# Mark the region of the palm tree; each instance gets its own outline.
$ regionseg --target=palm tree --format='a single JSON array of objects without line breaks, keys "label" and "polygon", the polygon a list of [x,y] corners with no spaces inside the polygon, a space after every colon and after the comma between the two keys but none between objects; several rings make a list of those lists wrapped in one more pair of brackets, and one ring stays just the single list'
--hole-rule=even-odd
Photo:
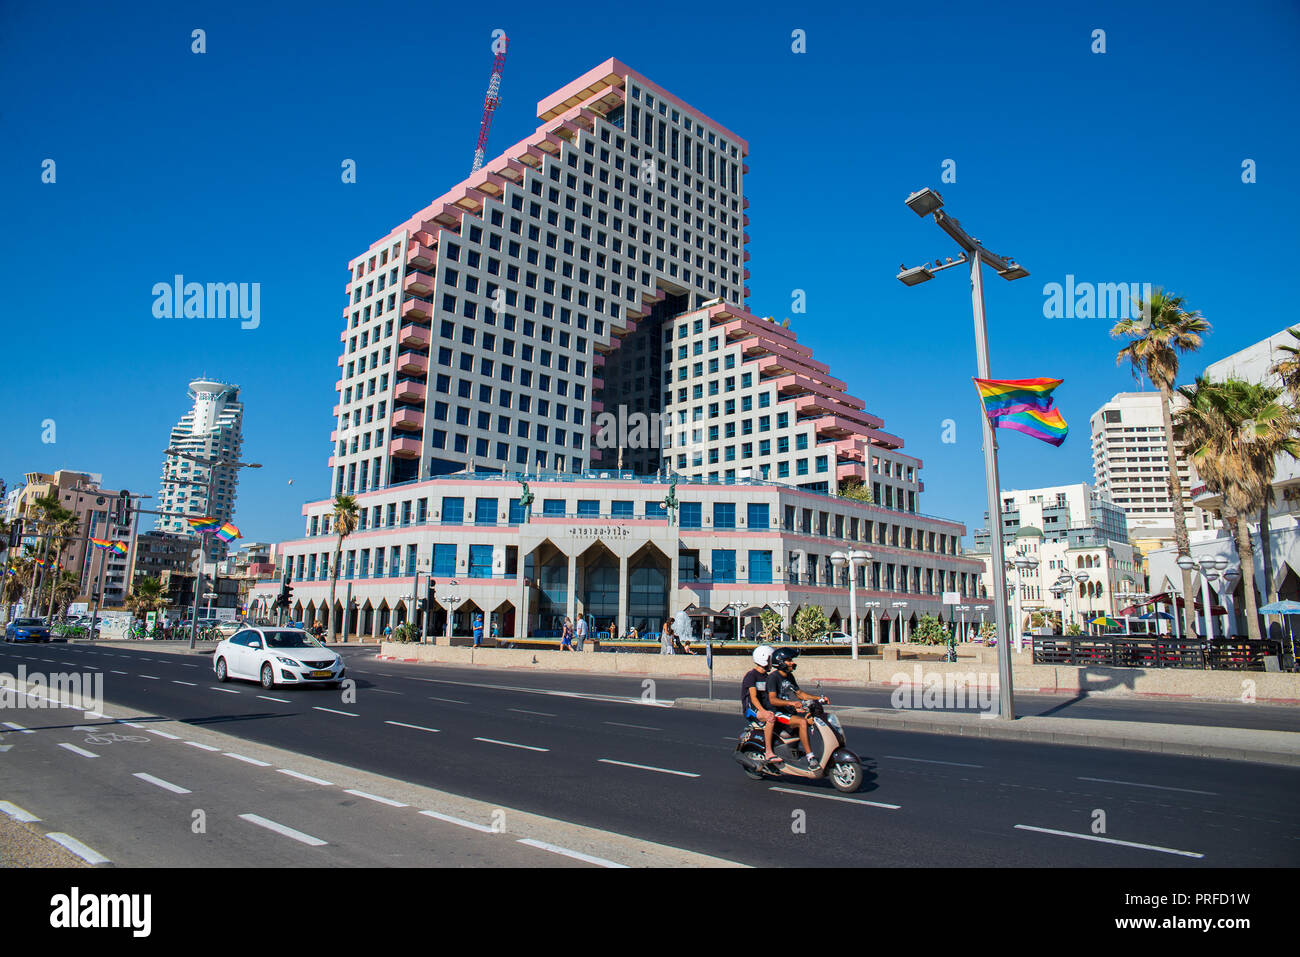
[{"label": "palm tree", "polygon": [[146,576],[136,581],[131,594],[125,601],[126,606],[142,620],[146,618],[147,613],[153,611],[161,611],[168,604],[168,597],[162,586],[160,579]]},{"label": "palm tree", "polygon": [[52,584],[52,594],[51,613],[63,614],[69,605],[77,596],[80,590],[80,576],[73,572],[62,570]]},{"label": "palm tree", "polygon": [[1283,386],[1290,394],[1294,401],[1300,401],[1300,326],[1288,330],[1297,343],[1290,345],[1279,345],[1278,349],[1286,355],[1275,363],[1269,371],[1281,378]]},{"label": "palm tree", "polygon": [[15,604],[30,592],[34,578],[35,564],[30,556],[22,555],[11,555],[7,564],[12,574],[6,573],[3,586],[0,590],[6,608]]},{"label": "palm tree", "polygon": [[1189,457],[1208,486],[1222,497],[1222,513],[1234,531],[1246,604],[1248,637],[1257,641],[1261,638],[1254,578],[1254,548],[1247,520],[1271,499],[1276,459],[1281,453],[1300,458],[1300,419],[1293,404],[1278,401],[1283,389],[1233,378],[1218,383],[1199,376],[1194,385],[1179,390],[1188,405],[1176,414],[1178,433],[1187,446]]},{"label": "palm tree", "polygon": [[[1113,338],[1126,337],[1131,341],[1117,353],[1116,364],[1130,363],[1135,378],[1140,382],[1144,375],[1161,393],[1163,423],[1167,448],[1170,498],[1178,556],[1189,555],[1190,550],[1172,421],[1172,401],[1179,365],[1179,353],[1197,351],[1202,344],[1202,338],[1212,327],[1197,311],[1185,311],[1183,297],[1169,295],[1159,288],[1151,292],[1149,302],[1135,301],[1137,313],[1144,318],[1120,320],[1110,331]],[[1194,634],[1194,604],[1190,570],[1182,570],[1182,590],[1187,634]]]},{"label": "palm tree", "polygon": [[[57,494],[50,494],[34,500],[29,506],[28,513],[43,530],[45,545],[42,557],[45,561],[38,576],[36,591],[29,613],[38,616],[46,580],[53,581],[52,573],[58,567],[58,555],[66,544],[66,539],[75,533],[75,514],[60,505]],[[54,562],[49,561],[51,547],[57,545]],[[69,532],[68,522],[73,523]]]},{"label": "palm tree", "polygon": [[[60,561],[64,550],[77,533],[79,522],[75,514],[67,509],[60,508],[61,515],[56,515],[56,523],[53,530],[54,568],[62,572]],[[60,580],[57,576],[51,579],[51,591],[48,613],[52,618],[55,610],[54,589]],[[78,588],[80,579],[78,574]]]},{"label": "palm tree", "polygon": [[356,529],[358,522],[358,505],[355,497],[348,495],[337,495],[333,515],[334,527],[337,537],[336,547],[331,569],[330,590],[328,612],[328,642],[334,642],[336,634],[336,620],[334,611],[337,579],[339,575],[339,565],[343,540]]}]

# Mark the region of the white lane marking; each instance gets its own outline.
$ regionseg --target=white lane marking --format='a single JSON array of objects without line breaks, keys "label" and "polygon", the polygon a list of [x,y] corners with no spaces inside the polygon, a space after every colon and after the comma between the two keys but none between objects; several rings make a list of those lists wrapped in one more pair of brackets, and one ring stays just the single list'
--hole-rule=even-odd
[{"label": "white lane marking", "polygon": [[195,683],[172,679],[172,683],[193,687],[197,685]]},{"label": "white lane marking", "polygon": [[550,713],[546,713],[526,710],[524,709],[518,709],[510,708],[509,711],[519,713],[523,713],[540,716],[555,717],[556,715]]},{"label": "white lane marking", "polygon": [[699,777],[699,774],[637,764],[615,760],[602,758],[597,760],[601,763],[653,771],[681,776],[692,777]]},{"label": "white lane marking", "polygon": [[1214,796],[1218,796],[1217,792],[1164,786],[1149,784],[1080,776],[1077,780],[1103,783],[1107,783],[1187,793],[1191,793]]},{"label": "white lane marking", "polygon": [[231,752],[224,752],[225,756],[250,764],[261,767],[269,767],[270,763]]},{"label": "white lane marking", "polygon": [[146,729],[145,726],[138,723],[127,721],[120,722],[126,726],[131,727],[137,729]]},{"label": "white lane marking", "polygon": [[420,814],[484,833],[496,833],[492,827],[482,825],[430,810],[421,810]]},{"label": "white lane marking", "polygon": [[87,710],[83,710],[84,717],[109,720],[114,720],[109,716],[100,712]]},{"label": "white lane marking", "polygon": [[218,691],[228,693],[240,694],[239,690],[231,689],[221,688],[213,686],[210,690]]},{"label": "white lane marking", "polygon": [[200,666],[193,664],[182,664],[179,666],[183,667],[192,668],[197,668]]},{"label": "white lane marking", "polygon": [[6,721],[2,724],[11,729],[26,734],[33,734],[36,732],[32,730],[13,722]]},{"label": "white lane marking", "polygon": [[313,706],[313,710],[319,710],[346,716],[350,716],[354,717],[359,716],[358,714],[317,706]]},{"label": "white lane marking", "polygon": [[479,737],[475,737],[474,740],[517,748],[543,752],[547,752],[551,749],[546,748],[526,745]]},{"label": "white lane marking", "polygon": [[100,854],[78,840],[63,832],[52,832],[44,835],[49,839],[54,841],[91,864],[110,863],[109,859]]},{"label": "white lane marking", "polygon": [[110,673],[113,674],[125,675],[128,674],[127,672],[118,670],[111,670]]},{"label": "white lane marking", "polygon": [[1154,851],[1199,859],[1205,857],[1201,853],[1172,849],[1159,846],[1126,841],[1089,834],[1083,834],[1026,825],[1018,824],[1014,828],[1066,837],[1089,840],[1096,842]]},{"label": "white lane marking", "polygon": [[450,699],[435,697],[430,697],[429,701],[430,700],[440,701],[450,703],[467,704],[467,702],[454,699]]},{"label": "white lane marking", "polygon": [[290,699],[283,699],[275,697],[263,695],[256,695],[260,699],[273,701],[281,703],[291,703]]},{"label": "white lane marking", "polygon": [[326,846],[327,842],[282,824],[270,820],[255,814],[248,813],[239,815],[240,818],[251,823],[275,832],[305,844],[316,847]]},{"label": "white lane marking", "polygon": [[408,807],[409,805],[398,801],[355,789],[344,789],[344,792],[350,794],[393,807]]},{"label": "white lane marking", "polygon": [[923,759],[905,756],[889,755],[884,755],[883,757],[890,759],[954,766],[972,768],[982,768],[982,765],[929,759]]},{"label": "white lane marking", "polygon": [[185,744],[207,751],[213,752],[221,750],[217,747],[216,747],[202,743],[193,741],[185,741]]},{"label": "white lane marking", "polygon": [[96,754],[72,744],[66,743],[59,743],[59,746],[79,755],[88,758],[96,758],[100,756]]},{"label": "white lane marking", "polygon": [[282,773],[308,782],[323,786],[332,787],[334,783],[289,769],[277,769],[278,773]]},{"label": "white lane marking", "polygon": [[770,790],[797,795],[801,797],[813,797],[889,809],[901,809],[900,805],[869,801],[860,799],[827,794],[822,794],[814,792],[773,786]]},{"label": "white lane marking", "polygon": [[177,794],[190,794],[192,791],[166,781],[144,772],[135,772],[133,776],[164,789]]},{"label": "white lane marking", "polygon": [[179,736],[160,730],[152,728],[145,728],[145,730],[160,737],[171,740],[180,740]]},{"label": "white lane marking", "polygon": [[625,868],[628,866],[568,849],[533,839],[519,839],[518,843],[555,853],[606,868]]},{"label": "white lane marking", "polygon": [[386,720],[385,723],[398,726],[435,733],[439,733],[439,729],[435,729],[396,721]]},{"label": "white lane marking", "polygon": [[160,680],[157,676],[153,676],[141,674],[140,677],[150,680]]},{"label": "white lane marking", "polygon": [[[632,728],[647,730],[661,731],[662,729],[654,727],[616,722],[605,721],[604,724],[617,726],[621,727]],[[733,736],[728,736],[726,740],[734,740]]]},{"label": "white lane marking", "polygon": [[371,693],[375,693],[395,695],[401,695],[401,692],[373,688],[369,689]]},{"label": "white lane marking", "polygon": [[39,818],[31,814],[22,808],[7,801],[0,800],[0,811],[20,822],[39,822]]},{"label": "white lane marking", "polygon": [[673,701],[665,699],[643,699],[639,697],[632,697],[592,693],[574,692],[469,682],[452,681],[443,679],[426,679],[439,683],[470,687],[571,698],[662,707],[673,707]]}]

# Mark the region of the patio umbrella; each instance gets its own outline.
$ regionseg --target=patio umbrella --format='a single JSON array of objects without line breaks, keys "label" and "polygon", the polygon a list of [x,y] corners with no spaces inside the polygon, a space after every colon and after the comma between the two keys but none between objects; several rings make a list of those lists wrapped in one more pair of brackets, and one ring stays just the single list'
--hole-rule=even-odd
[{"label": "patio umbrella", "polygon": [[1103,615],[1091,621],[1091,624],[1095,625],[1099,625],[1103,627],[1117,627],[1121,624],[1117,620]]},{"label": "patio umbrella", "polygon": [[[1265,605],[1259,610],[1261,614],[1288,617],[1300,615],[1300,602],[1289,600],[1282,600]],[[1288,630],[1290,634],[1293,668],[1295,660],[1295,640],[1294,627],[1288,622]]]}]

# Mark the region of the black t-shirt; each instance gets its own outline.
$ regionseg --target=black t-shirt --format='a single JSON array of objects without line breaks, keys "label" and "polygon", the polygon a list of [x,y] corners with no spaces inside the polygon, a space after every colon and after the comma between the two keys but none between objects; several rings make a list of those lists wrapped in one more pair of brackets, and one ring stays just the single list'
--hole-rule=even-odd
[{"label": "black t-shirt", "polygon": [[797,701],[798,684],[793,675],[784,673],[778,670],[770,675],[770,683],[773,696],[785,701]]},{"label": "black t-shirt", "polygon": [[745,675],[742,682],[741,701],[742,713],[753,707],[749,692],[751,688],[755,689],[762,708],[770,710],[768,703],[767,688],[768,676],[752,668]]}]

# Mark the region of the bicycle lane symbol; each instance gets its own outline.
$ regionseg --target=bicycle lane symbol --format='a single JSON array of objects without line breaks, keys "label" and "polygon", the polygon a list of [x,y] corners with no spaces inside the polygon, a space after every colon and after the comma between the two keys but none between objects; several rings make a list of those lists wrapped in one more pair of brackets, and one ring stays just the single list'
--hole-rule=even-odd
[{"label": "bicycle lane symbol", "polygon": [[107,745],[115,743],[148,743],[151,739],[145,736],[127,735],[122,735],[112,731],[105,731],[104,729],[90,726],[74,726],[72,730],[85,732],[87,736],[84,743],[90,745]]}]

